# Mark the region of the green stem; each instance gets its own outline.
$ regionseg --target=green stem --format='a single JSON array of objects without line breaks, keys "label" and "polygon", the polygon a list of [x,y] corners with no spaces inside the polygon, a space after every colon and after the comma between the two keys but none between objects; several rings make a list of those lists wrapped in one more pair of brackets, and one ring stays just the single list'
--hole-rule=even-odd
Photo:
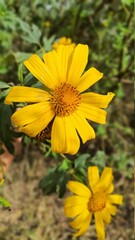
[{"label": "green stem", "polygon": [[60,154],[63,158],[64,159],[67,157],[63,154],[61,152]]}]

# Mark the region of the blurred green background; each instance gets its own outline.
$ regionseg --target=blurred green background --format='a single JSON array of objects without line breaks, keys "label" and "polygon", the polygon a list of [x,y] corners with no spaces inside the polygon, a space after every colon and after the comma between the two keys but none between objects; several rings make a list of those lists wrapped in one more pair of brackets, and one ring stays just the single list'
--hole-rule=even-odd
[{"label": "blurred green background", "polygon": [[[68,0],[62,1],[50,0],[28,0],[24,1],[20,0],[0,0],[0,150],[2,155],[5,145],[10,153],[14,155],[13,139],[17,139],[20,135],[14,132],[11,127],[10,116],[16,107],[4,106],[4,100],[10,87],[14,85],[37,86],[37,80],[28,73],[23,65],[23,61],[29,57],[32,53],[37,53],[40,57],[46,51],[50,51],[54,42],[63,36],[70,37],[74,43],[88,44],[90,51],[87,69],[92,66],[104,73],[103,79],[92,87],[91,90],[98,93],[105,94],[111,91],[116,94],[115,98],[108,109],[107,125],[92,124],[96,132],[96,139],[88,142],[80,148],[77,158],[78,164],[81,162],[95,164],[101,168],[105,165],[113,167],[115,173],[116,191],[124,195],[124,203],[111,225],[107,227],[107,240],[122,240],[133,239],[133,183],[132,179],[133,173],[133,129],[134,125],[133,102],[133,81],[134,71],[133,67],[134,53],[134,22],[133,15],[134,13],[132,0],[81,0]],[[21,150],[18,151],[18,155],[12,164],[6,176],[6,180],[5,185],[1,191],[10,201],[13,205],[11,213],[0,209],[0,240],[68,240],[72,239],[71,231],[68,226],[63,211],[63,200],[59,200],[54,192],[51,196],[43,196],[42,188],[38,186],[40,181],[50,168],[56,169],[57,165],[61,160],[59,156],[51,153],[49,142],[45,145],[39,143],[26,137],[22,136]],[[79,239],[96,239],[94,225],[92,225],[86,235]],[[53,192],[51,188],[44,194]],[[81,168],[86,167],[82,165],[77,165]],[[55,191],[57,186],[53,186]],[[48,181],[45,177],[44,181]]]}]

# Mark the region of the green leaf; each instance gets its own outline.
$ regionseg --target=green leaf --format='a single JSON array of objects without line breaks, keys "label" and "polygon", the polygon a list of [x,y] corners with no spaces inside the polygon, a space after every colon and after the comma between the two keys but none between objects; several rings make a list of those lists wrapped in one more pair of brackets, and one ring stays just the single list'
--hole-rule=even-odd
[{"label": "green leaf", "polygon": [[32,31],[33,39],[35,39],[38,44],[40,42],[40,38],[42,34],[40,29],[34,24],[32,24]]},{"label": "green leaf", "polygon": [[106,155],[104,151],[99,151],[101,150],[97,151],[96,155],[91,159],[91,164],[94,165],[98,166],[100,168],[104,168],[105,167]]},{"label": "green leaf", "polygon": [[62,174],[60,179],[58,183],[59,183],[58,186],[57,191],[60,199],[61,198],[64,196],[66,189],[66,185],[69,180],[70,176],[65,172],[62,173],[64,174]]},{"label": "green leaf", "polygon": [[[68,181],[70,176],[69,176],[67,172],[59,168],[59,165],[58,167],[50,169],[50,170],[46,176],[41,180],[40,185],[43,190],[44,193],[48,195],[49,195],[54,192],[57,192],[58,196],[61,197],[64,195],[66,188],[67,181]],[[64,166],[65,162],[64,160],[64,164],[61,166]]]},{"label": "green leaf", "polygon": [[121,0],[122,3],[128,6],[129,6],[135,2],[132,0]]},{"label": "green leaf", "polygon": [[9,88],[5,90],[0,93],[0,101],[1,99],[6,97],[10,89]]},{"label": "green leaf", "polygon": [[0,74],[4,74],[7,73],[7,68],[3,66],[1,66],[0,73]]},{"label": "green leaf", "polygon": [[58,171],[65,171],[71,168],[72,164],[72,161],[66,158],[65,158],[58,168]]},{"label": "green leaf", "polygon": [[90,154],[86,154],[88,153],[84,154],[83,154],[78,157],[75,161],[75,169],[85,167],[86,161],[90,156]]},{"label": "green leaf", "polygon": [[0,205],[4,207],[5,208],[10,208],[11,207],[11,203],[6,200],[6,199],[0,196]]},{"label": "green leaf", "polygon": [[50,51],[52,49],[52,45],[54,41],[55,37],[55,35],[54,35],[49,38],[46,37],[46,36],[43,38],[43,42],[44,48],[46,51]]},{"label": "green leaf", "polygon": [[31,53],[21,52],[17,52],[15,53],[14,54],[15,58],[17,63],[20,63],[29,58],[32,54]]},{"label": "green leaf", "polygon": [[31,86],[37,83],[36,77],[35,79],[31,73],[28,73],[24,79],[24,85],[27,86]]},{"label": "green leaf", "polygon": [[0,89],[3,89],[10,88],[10,85],[4,82],[0,81]]},{"label": "green leaf", "polygon": [[20,26],[23,31],[29,34],[31,31],[30,25],[22,20],[20,18],[19,20]]},{"label": "green leaf", "polygon": [[24,67],[22,63],[20,63],[18,69],[18,78],[22,84],[23,81],[23,67]]},{"label": "green leaf", "polygon": [[116,96],[119,98],[123,98],[124,94],[125,95],[123,87],[121,83],[119,83],[118,85],[118,89],[114,92],[116,92]]},{"label": "green leaf", "polygon": [[80,182],[84,183],[86,179],[87,172],[86,168],[82,167],[83,168],[77,168],[77,169],[74,174],[75,178]]},{"label": "green leaf", "polygon": [[12,112],[10,106],[3,104],[5,103],[0,103],[0,138],[5,144],[10,153],[13,154],[14,152],[14,148],[12,143],[13,137],[12,138],[13,134],[13,131],[11,129],[11,118]]},{"label": "green leaf", "polygon": [[49,194],[54,193],[52,192],[56,192],[57,183],[59,178],[60,178],[61,173],[56,171],[56,169],[54,168],[52,169],[51,169],[47,175],[41,180],[40,185],[42,188],[44,193],[48,195]]},{"label": "green leaf", "polygon": [[23,39],[31,43],[34,43],[40,45],[40,40],[41,34],[42,34],[40,29],[34,24],[33,23],[31,30],[29,31],[27,36],[22,36]]},{"label": "green leaf", "polygon": [[98,125],[97,128],[97,132],[98,136],[104,137],[105,135],[106,137],[106,126]]}]

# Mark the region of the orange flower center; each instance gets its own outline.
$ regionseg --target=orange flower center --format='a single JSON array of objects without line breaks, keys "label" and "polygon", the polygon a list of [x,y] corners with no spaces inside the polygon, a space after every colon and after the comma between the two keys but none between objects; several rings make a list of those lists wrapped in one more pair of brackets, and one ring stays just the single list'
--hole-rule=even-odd
[{"label": "orange flower center", "polygon": [[90,199],[89,200],[88,205],[88,209],[91,213],[92,212],[100,211],[105,207],[107,198],[106,199],[106,194],[103,192],[97,192],[93,194],[92,195]]},{"label": "orange flower center", "polygon": [[60,86],[55,88],[55,90],[51,93],[52,95],[52,99],[51,97],[50,101],[52,105],[53,110],[54,110],[56,115],[61,117],[68,116],[76,110],[80,102],[81,96],[78,90],[73,86],[69,84],[65,83],[61,83],[61,85]]}]

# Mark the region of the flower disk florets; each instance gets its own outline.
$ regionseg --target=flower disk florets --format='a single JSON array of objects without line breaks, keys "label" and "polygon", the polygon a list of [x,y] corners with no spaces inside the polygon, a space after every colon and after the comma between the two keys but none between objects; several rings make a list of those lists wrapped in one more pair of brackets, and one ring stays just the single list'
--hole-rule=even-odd
[{"label": "flower disk florets", "polygon": [[65,83],[61,83],[61,85],[55,88],[53,92],[52,93],[52,98],[50,100],[53,110],[57,116],[61,117],[68,116],[76,110],[80,102],[81,96],[78,90],[73,86],[69,84]]},{"label": "flower disk florets", "polygon": [[89,198],[88,206],[88,210],[91,212],[95,212],[100,211],[105,207],[106,201],[106,194],[103,192],[97,192],[93,194],[92,195],[90,199]]}]

